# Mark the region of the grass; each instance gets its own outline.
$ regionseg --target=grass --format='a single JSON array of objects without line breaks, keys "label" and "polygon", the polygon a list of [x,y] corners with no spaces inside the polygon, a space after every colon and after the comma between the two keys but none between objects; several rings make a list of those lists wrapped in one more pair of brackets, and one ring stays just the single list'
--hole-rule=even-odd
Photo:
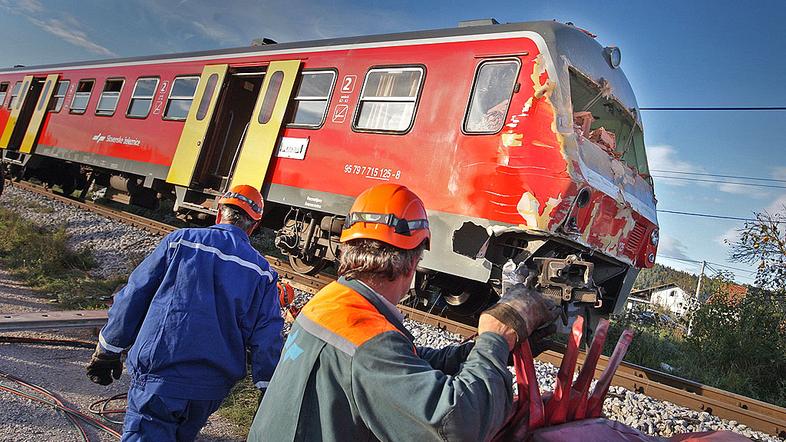
[{"label": "grass", "polygon": [[51,298],[67,309],[81,309],[105,307],[104,300],[113,293],[116,287],[125,281],[125,278],[99,279],[90,276],[88,271],[97,265],[89,249],[71,250],[67,245],[68,237],[63,227],[51,229],[38,226],[7,209],[0,208],[0,235],[3,239],[0,243],[0,264],[32,288]]},{"label": "grass", "polygon": [[240,433],[244,436],[247,434],[255,415],[258,405],[258,390],[253,384],[249,375],[245,378],[237,383],[221,406],[218,413],[233,423],[240,427]]}]

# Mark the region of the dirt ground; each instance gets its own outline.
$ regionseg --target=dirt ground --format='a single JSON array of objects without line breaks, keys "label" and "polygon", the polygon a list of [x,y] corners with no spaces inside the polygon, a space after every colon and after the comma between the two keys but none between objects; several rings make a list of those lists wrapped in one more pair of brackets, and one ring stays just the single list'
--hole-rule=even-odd
[{"label": "dirt ground", "polygon": [[[0,371],[16,376],[59,394],[66,404],[88,414],[88,405],[95,401],[125,392],[128,387],[128,376],[125,372],[121,379],[105,387],[90,382],[85,375],[85,367],[92,353],[90,349],[0,343]],[[62,414],[45,405],[36,403],[5,392],[0,392],[0,441],[61,441],[80,440],[77,432]],[[0,268],[0,314],[56,310],[58,307],[21,284],[7,272]],[[215,413],[210,419],[197,440],[208,441],[245,441],[243,430]],[[84,329],[68,329],[44,332],[28,332],[0,333],[6,336],[21,336],[75,339],[95,341],[96,330]],[[114,437],[92,429],[89,433],[91,440],[112,441]],[[13,383],[3,380],[3,385],[16,387]]]}]

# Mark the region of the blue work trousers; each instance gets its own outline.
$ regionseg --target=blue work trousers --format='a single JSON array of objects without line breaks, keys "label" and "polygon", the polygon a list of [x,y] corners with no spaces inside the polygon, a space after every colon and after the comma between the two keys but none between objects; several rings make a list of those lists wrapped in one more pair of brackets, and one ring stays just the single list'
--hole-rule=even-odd
[{"label": "blue work trousers", "polygon": [[193,441],[201,430],[210,415],[219,408],[223,400],[191,400],[174,398],[146,392],[140,388],[132,386],[128,393],[128,404],[123,429],[122,442],[133,441],[150,442],[183,441]]}]

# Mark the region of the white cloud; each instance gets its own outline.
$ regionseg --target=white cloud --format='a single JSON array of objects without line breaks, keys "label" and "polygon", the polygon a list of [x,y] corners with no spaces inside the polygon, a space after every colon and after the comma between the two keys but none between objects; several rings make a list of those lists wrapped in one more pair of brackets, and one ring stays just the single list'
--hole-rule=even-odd
[{"label": "white cloud", "polygon": [[57,18],[50,18],[53,14],[44,7],[39,0],[0,0],[0,8],[25,18],[35,26],[71,44],[85,49],[93,53],[104,56],[117,56],[114,52],[103,46],[91,40],[78,20],[69,14],[65,13],[57,13]]},{"label": "white cloud", "polygon": [[665,257],[680,259],[691,259],[687,254],[687,247],[678,239],[667,234],[661,233],[660,241],[658,247],[658,255],[662,255]]},{"label": "white cloud", "polygon": [[42,4],[37,0],[0,0],[0,6],[6,9],[16,13],[27,13],[29,14],[42,12],[44,9]]},{"label": "white cloud", "polygon": [[[786,193],[783,193],[776,198],[767,206],[760,210],[774,214],[781,213],[786,215]],[[715,239],[716,242],[727,247],[728,244],[736,242],[739,238],[739,234],[738,230],[742,225],[742,220],[740,224],[729,229]],[[749,217],[753,218],[753,213],[751,213]]]},{"label": "white cloud", "polygon": [[203,36],[221,43],[233,43],[237,44],[238,40],[237,35],[234,35],[229,31],[225,29],[220,25],[216,24],[207,24],[197,21],[192,21],[193,27]]},{"label": "white cloud", "polygon": [[774,167],[771,174],[773,178],[777,179],[786,180],[786,167]]},{"label": "white cloud", "polygon": [[[681,187],[698,185],[704,187],[712,187],[723,193],[738,195],[745,195],[752,198],[765,198],[771,194],[762,188],[730,183],[714,183],[698,180],[726,181],[728,179],[690,174],[707,173],[706,169],[702,166],[679,158],[677,149],[669,145],[656,145],[647,148],[648,162],[657,185],[664,185]],[[782,173],[786,176],[786,167],[782,171],[778,170],[773,173]],[[673,173],[657,172],[659,171],[679,172]]]},{"label": "white cloud", "polygon": [[673,146],[665,145],[655,145],[647,148],[647,156],[650,169],[692,173],[699,172],[703,172],[704,169],[692,163],[678,159],[676,150]]},{"label": "white cloud", "polygon": [[82,48],[99,55],[106,56],[116,56],[116,54],[105,47],[98,44],[91,40],[85,32],[74,26],[74,20],[69,19],[68,25],[63,20],[55,19],[46,19],[44,20],[29,16],[27,18],[31,23],[45,31],[69,43]]}]

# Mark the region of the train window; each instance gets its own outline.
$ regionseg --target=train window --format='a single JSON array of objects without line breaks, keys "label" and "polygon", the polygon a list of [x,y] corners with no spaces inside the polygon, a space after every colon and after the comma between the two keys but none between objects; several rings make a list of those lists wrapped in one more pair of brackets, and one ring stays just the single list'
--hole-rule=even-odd
[{"label": "train window", "polygon": [[281,71],[277,71],[270,75],[270,79],[263,100],[258,118],[259,124],[266,124],[270,121],[279,93],[284,77],[284,73]]},{"label": "train window", "polygon": [[384,68],[372,69],[367,73],[361,93],[359,106],[353,127],[361,130],[380,131],[402,133],[407,131],[411,126],[414,119],[416,103],[423,76],[423,69],[418,67],[410,68]]},{"label": "train window", "polygon": [[11,91],[10,98],[8,105],[8,109],[12,109],[18,98],[21,86],[21,82],[16,82],[13,87]]},{"label": "train window", "polygon": [[635,114],[613,96],[606,94],[606,88],[577,69],[569,68],[570,88],[571,99],[574,111],[574,119],[578,114],[583,114],[584,118],[589,117],[589,126],[581,132],[582,138],[593,143],[607,153],[610,157],[618,159],[643,175],[649,173],[644,145],[643,133]]},{"label": "train window", "polygon": [[179,77],[175,79],[169,96],[164,114],[164,119],[179,120],[184,120],[187,118],[199,80],[199,76],[191,76],[189,77]]},{"label": "train window", "polygon": [[336,75],[334,71],[310,71],[303,72],[294,99],[294,108],[292,112],[288,126],[291,127],[300,127],[317,128],[323,123],[327,110],[328,103],[335,80]]},{"label": "train window", "polygon": [[159,79],[154,77],[153,78],[147,77],[149,78],[140,78],[136,81],[127,112],[127,117],[136,118],[145,118],[149,113],[151,106],[158,84]]},{"label": "train window", "polygon": [[46,81],[42,92],[38,101],[37,110],[37,111],[41,111],[44,108],[47,101],[47,97],[49,97],[49,92],[52,86],[51,81]]},{"label": "train window", "polygon": [[70,113],[79,114],[83,114],[87,108],[94,84],[94,80],[80,80],[79,82],[70,107]]},{"label": "train window", "polygon": [[0,108],[4,104],[8,89],[9,83],[7,82],[3,82],[5,83],[0,83]]},{"label": "train window", "polygon": [[96,115],[109,116],[113,115],[116,109],[122,89],[124,83],[124,79],[108,79],[105,83],[104,89],[99,99],[96,109]]},{"label": "train window", "polygon": [[65,96],[67,92],[71,82],[67,80],[63,80],[58,82],[51,101],[49,110],[52,112],[60,112],[64,103]]},{"label": "train window", "polygon": [[209,76],[203,95],[202,95],[196,117],[197,121],[202,121],[207,115],[216,87],[218,80],[218,73],[214,73]]},{"label": "train window", "polygon": [[498,132],[504,125],[518,74],[519,62],[515,60],[486,61],[479,65],[476,73],[464,126],[464,131],[468,133],[489,134]]}]

